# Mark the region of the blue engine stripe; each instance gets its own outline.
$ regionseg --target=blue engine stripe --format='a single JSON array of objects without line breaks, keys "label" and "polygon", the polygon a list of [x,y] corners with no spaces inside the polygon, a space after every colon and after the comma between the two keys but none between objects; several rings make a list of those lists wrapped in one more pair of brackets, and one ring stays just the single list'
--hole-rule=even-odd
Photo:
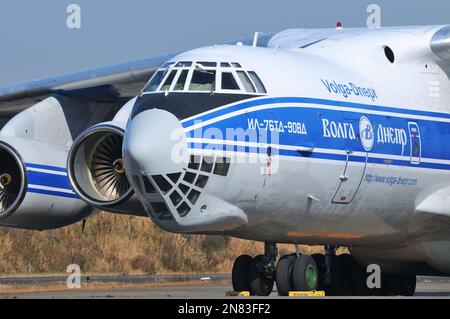
[{"label": "blue engine stripe", "polygon": [[46,195],[50,195],[55,196],[68,198],[79,199],[79,196],[75,194],[72,194],[54,191],[45,190],[30,188],[28,188],[28,192],[33,193],[41,194]]},{"label": "blue engine stripe", "polygon": [[340,107],[347,107],[378,111],[415,115],[435,117],[450,119],[450,114],[446,113],[440,113],[436,112],[415,110],[373,105],[364,104],[332,100],[314,98],[298,97],[278,97],[276,98],[268,98],[249,101],[241,103],[212,112],[208,114],[200,115],[197,117],[183,123],[183,127],[187,128],[195,124],[196,121],[206,121],[216,117],[247,108],[269,104],[286,103],[303,103],[317,105],[326,105]]},{"label": "blue engine stripe", "polygon": [[58,175],[41,172],[32,171],[28,171],[28,184],[38,185],[57,188],[72,190],[72,187],[69,180],[67,176]]},{"label": "blue engine stripe", "polygon": [[[56,188],[73,191],[68,177],[63,175],[54,174],[47,172],[43,172],[28,170],[27,172],[29,185],[35,185]],[[78,195],[73,193],[73,194],[63,192],[48,190],[37,189],[32,187],[29,187],[27,192],[45,195],[76,199],[80,199]],[[68,172],[65,168],[38,164],[26,163],[27,168],[45,169],[46,170],[60,172]]]}]

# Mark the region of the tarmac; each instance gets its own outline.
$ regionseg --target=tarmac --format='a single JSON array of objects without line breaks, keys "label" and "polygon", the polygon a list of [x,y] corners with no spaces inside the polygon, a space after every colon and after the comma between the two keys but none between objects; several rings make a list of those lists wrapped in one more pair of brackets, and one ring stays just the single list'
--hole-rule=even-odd
[{"label": "tarmac", "polygon": [[[0,278],[0,299],[115,299],[165,299],[169,298],[184,299],[206,299],[233,298],[227,296],[232,289],[229,280],[229,275],[178,275],[156,276],[83,276],[81,282],[81,289],[70,289],[65,286],[66,277],[62,276],[34,277],[14,277]],[[415,297],[420,298],[450,298],[450,278],[436,277],[419,277]],[[275,290],[269,298],[279,298]],[[10,287],[6,290],[2,290],[1,287]]]}]

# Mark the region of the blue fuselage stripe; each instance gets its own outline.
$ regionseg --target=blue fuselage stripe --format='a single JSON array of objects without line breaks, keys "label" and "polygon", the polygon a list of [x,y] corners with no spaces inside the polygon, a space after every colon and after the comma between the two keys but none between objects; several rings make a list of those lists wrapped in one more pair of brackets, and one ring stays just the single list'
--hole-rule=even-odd
[{"label": "blue fuselage stripe", "polygon": [[[208,139],[208,145],[199,146],[191,143],[190,148],[205,149],[213,145],[230,144],[250,142],[254,144],[270,145],[276,148],[282,145],[295,150],[279,150],[279,155],[340,160],[346,161],[346,151],[369,153],[369,163],[380,163],[390,165],[450,170],[450,148],[445,147],[450,136],[450,114],[391,108],[311,98],[287,98],[267,98],[244,102],[214,111],[183,123],[188,139],[193,139],[201,143]],[[295,148],[309,147],[315,150],[310,154],[299,153]],[[350,156],[349,161],[356,162],[365,160],[364,156]],[[240,152],[252,153],[259,152],[248,148],[237,147]],[[230,129],[243,129],[244,136],[239,136],[239,130],[232,131],[234,136],[227,136]],[[366,112],[370,109],[380,111],[397,112],[384,114]],[[413,118],[410,114],[432,116],[433,118]],[[273,104],[305,102],[303,106],[285,104],[279,105]],[[339,109],[334,106],[351,107],[353,109]],[[245,110],[254,106],[262,107]],[[224,150],[229,150],[229,146],[224,146]],[[369,139],[370,143],[362,144]],[[378,154],[371,158],[370,154]],[[326,106],[319,107],[313,104]],[[342,155],[329,153],[341,153]]]},{"label": "blue fuselage stripe", "polygon": [[450,119],[450,114],[443,113],[408,109],[364,104],[316,98],[298,97],[276,97],[274,98],[267,98],[254,100],[236,104],[225,108],[219,109],[210,113],[199,116],[182,123],[185,128],[194,125],[198,120],[206,121],[229,113],[248,108],[258,106],[269,104],[277,104],[300,103],[315,105],[323,105],[346,108],[352,108],[361,109],[362,114],[366,110],[387,112],[421,116],[439,117],[440,118]]},{"label": "blue fuselage stripe", "polygon": [[[248,146],[235,146],[207,143],[188,143],[188,148],[195,150],[209,150],[234,152],[238,152],[252,154],[258,154],[263,155],[267,154],[267,148],[260,148]],[[274,145],[271,149],[271,154],[290,157],[307,158],[340,161],[345,163],[347,160],[347,155],[343,153],[342,155],[338,154],[331,154],[315,152],[310,153],[308,152],[302,152],[291,150],[278,149]],[[423,162],[418,165],[413,164],[409,161],[401,160],[395,160],[379,158],[373,158],[369,156],[366,162],[370,163],[409,167],[416,167],[445,170],[450,170],[450,164],[427,163]],[[349,162],[365,163],[366,159],[367,158],[360,156],[349,156]]]}]

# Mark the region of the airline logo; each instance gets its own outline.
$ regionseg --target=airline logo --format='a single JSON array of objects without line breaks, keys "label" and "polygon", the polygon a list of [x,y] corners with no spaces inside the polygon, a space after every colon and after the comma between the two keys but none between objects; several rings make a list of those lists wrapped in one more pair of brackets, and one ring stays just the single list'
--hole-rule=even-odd
[{"label": "airline logo", "polygon": [[370,121],[367,117],[363,116],[364,117],[361,117],[359,126],[360,132],[360,136],[362,145],[366,151],[370,151],[373,147],[375,138],[373,127]]},{"label": "airline logo", "polygon": [[332,81],[321,79],[321,81],[329,93],[339,94],[346,98],[352,96],[356,96],[369,98],[373,101],[379,98],[376,92],[375,89],[356,85],[350,82],[346,83],[339,83],[335,81]]},{"label": "airline logo", "polygon": [[[376,143],[379,144],[401,145],[402,153],[408,143],[406,129],[399,127],[392,127],[379,124],[374,127],[368,117],[362,116],[359,122],[359,129],[350,122],[346,122],[336,121],[325,118],[322,119],[322,127],[323,137],[337,139],[357,140],[357,136],[356,132],[359,132],[360,141],[363,147],[366,151],[371,151]],[[418,131],[412,129],[411,132],[417,135],[414,131]]]}]

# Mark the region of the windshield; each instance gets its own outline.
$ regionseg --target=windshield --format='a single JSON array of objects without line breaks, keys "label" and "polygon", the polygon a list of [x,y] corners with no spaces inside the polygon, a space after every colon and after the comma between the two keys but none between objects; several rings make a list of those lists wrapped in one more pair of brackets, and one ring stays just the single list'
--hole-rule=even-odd
[{"label": "windshield", "polygon": [[144,86],[143,92],[154,92],[157,90],[163,79],[166,71],[164,70],[159,70],[161,71],[157,71],[145,87]]},{"label": "windshield", "polygon": [[246,70],[243,64],[232,61],[202,61],[190,61],[170,62],[165,64],[156,72],[148,83],[143,89],[142,93],[154,93],[165,92],[165,94],[170,94],[170,92],[194,92],[211,93],[213,92],[233,94],[267,94],[266,89],[261,79],[254,70]]}]

